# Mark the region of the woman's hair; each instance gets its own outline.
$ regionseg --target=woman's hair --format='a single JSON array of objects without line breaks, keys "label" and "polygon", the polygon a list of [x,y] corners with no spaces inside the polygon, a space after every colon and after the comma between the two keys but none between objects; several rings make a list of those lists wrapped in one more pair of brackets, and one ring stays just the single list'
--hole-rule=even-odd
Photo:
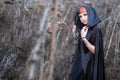
[{"label": "woman's hair", "polygon": [[83,26],[85,25],[80,21],[79,16],[79,14],[83,12],[87,12],[86,8],[83,6],[82,7],[76,8],[76,10],[74,16],[74,23],[77,27],[77,29],[82,29],[82,25]]},{"label": "woman's hair", "polygon": [[81,8],[80,6],[79,13],[87,13],[87,12],[86,8],[82,6]]}]

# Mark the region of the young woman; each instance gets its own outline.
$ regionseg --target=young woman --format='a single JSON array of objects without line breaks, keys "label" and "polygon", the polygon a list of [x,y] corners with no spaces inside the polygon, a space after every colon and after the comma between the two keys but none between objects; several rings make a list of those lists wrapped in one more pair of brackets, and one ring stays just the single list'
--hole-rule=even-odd
[{"label": "young woman", "polygon": [[74,25],[72,31],[75,36],[77,32],[78,33],[80,34],[77,36],[78,44],[78,48],[74,65],[73,65],[70,77],[70,80],[105,80],[105,76],[104,63],[104,57],[103,46],[102,33],[100,28],[98,24],[99,22],[100,24],[100,19],[94,8],[88,5],[84,5],[80,7],[76,10],[74,21]]}]

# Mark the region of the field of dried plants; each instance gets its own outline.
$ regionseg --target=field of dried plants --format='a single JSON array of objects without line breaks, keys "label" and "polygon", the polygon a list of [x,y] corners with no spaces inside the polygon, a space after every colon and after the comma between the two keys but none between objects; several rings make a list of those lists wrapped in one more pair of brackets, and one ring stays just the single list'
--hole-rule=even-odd
[{"label": "field of dried plants", "polygon": [[106,80],[120,80],[120,0],[1,0],[0,3],[0,80],[68,80],[68,79],[74,59],[75,59],[76,45],[77,44],[73,37],[71,29],[72,29],[73,25],[73,19],[75,8],[81,5],[82,4],[88,3],[94,7],[100,16],[101,20],[100,27],[102,29],[104,44],[105,62],[105,66]]}]

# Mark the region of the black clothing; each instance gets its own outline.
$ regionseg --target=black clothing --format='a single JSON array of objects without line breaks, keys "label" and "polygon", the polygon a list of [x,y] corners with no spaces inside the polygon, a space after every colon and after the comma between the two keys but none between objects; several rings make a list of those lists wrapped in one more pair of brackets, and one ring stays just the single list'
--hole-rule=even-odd
[{"label": "black clothing", "polygon": [[[83,6],[87,9],[88,17],[88,22],[87,26],[89,27],[86,37],[86,38],[91,44],[95,46],[95,52],[94,54],[90,52],[84,43],[81,38],[78,38],[78,50],[76,59],[74,64],[72,68],[72,71],[70,76],[70,80],[105,80],[104,62],[104,58],[103,45],[102,34],[101,30],[97,24],[101,21],[100,20],[97,14],[93,8],[87,5],[88,6]],[[78,14],[79,14],[78,8],[75,15],[75,25],[76,25],[79,32],[80,32],[83,26],[84,26],[80,21]],[[81,37],[81,35],[78,36]]]}]

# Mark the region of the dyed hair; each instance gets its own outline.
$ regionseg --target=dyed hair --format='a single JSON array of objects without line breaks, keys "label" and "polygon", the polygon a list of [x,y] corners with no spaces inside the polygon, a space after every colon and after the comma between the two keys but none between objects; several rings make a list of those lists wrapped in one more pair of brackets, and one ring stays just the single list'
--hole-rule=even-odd
[{"label": "dyed hair", "polygon": [[87,13],[87,11],[85,7],[81,7],[80,6],[79,13]]}]

